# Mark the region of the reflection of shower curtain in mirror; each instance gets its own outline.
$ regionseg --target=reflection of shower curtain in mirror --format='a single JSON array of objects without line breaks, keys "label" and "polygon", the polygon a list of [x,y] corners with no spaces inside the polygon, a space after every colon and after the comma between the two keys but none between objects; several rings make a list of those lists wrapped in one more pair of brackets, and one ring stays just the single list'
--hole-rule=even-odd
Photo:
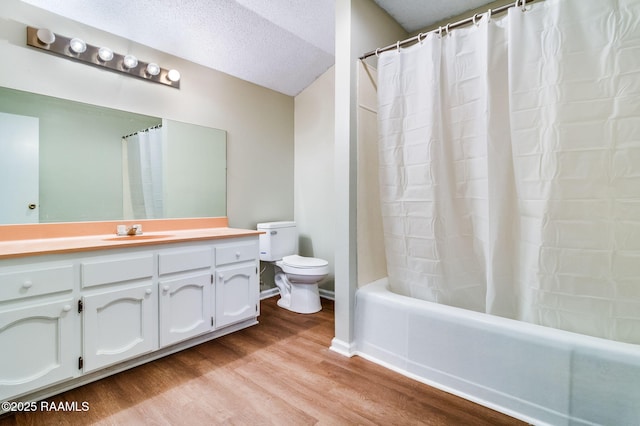
[{"label": "reflection of shower curtain in mirror", "polygon": [[163,217],[162,146],[162,128],[151,128],[123,138],[123,179],[124,219],[150,219]]}]

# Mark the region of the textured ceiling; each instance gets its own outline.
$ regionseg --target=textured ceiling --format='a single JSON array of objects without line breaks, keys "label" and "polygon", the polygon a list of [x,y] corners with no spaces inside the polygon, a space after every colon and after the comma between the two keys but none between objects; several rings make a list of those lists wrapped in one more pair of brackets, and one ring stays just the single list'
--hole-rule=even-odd
[{"label": "textured ceiling", "polygon": [[384,9],[407,31],[411,33],[425,28],[449,18],[490,3],[490,0],[384,0],[374,0],[378,5]]},{"label": "textured ceiling", "polygon": [[[51,12],[153,48],[223,72],[291,96],[296,95],[334,64],[334,0],[22,0]],[[487,3],[487,0],[374,0],[410,32]]]}]

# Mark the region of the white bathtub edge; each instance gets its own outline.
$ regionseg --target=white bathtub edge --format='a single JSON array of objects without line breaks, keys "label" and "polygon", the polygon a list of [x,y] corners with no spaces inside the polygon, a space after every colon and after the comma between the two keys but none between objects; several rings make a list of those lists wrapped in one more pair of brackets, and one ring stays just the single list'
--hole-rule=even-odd
[{"label": "white bathtub edge", "polygon": [[462,392],[437,382],[428,379],[410,372],[406,370],[367,354],[356,350],[353,354],[376,364],[391,370],[404,376],[424,384],[470,401],[509,416],[533,425],[544,426],[552,426],[551,424],[542,422],[538,419],[531,418],[526,416],[521,413],[510,410],[508,408],[494,404],[489,401],[477,398],[472,395]]},{"label": "white bathtub edge", "polygon": [[549,424],[558,425],[636,424],[640,409],[636,403],[640,395],[640,348],[635,345],[595,338],[417,300],[390,292],[386,277],[356,291],[355,340],[354,354],[420,382],[532,424],[541,425]]}]

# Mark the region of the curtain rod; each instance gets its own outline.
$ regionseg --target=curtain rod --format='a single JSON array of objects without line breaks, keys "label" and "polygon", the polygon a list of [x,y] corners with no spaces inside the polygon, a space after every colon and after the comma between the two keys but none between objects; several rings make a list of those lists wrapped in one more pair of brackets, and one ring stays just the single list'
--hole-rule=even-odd
[{"label": "curtain rod", "polygon": [[[359,58],[360,61],[383,52],[403,47],[414,42],[421,41],[430,33],[434,33],[446,31],[472,23],[476,23],[477,18],[483,14],[477,14],[459,21],[442,26],[437,29],[423,33],[419,33],[418,35],[378,49],[366,53]],[[527,3],[532,3],[537,0],[516,0],[515,3],[506,4],[495,9],[488,9],[489,17],[505,12],[512,7],[516,7],[520,6],[524,10]]]},{"label": "curtain rod", "polygon": [[122,138],[127,138],[138,134],[143,132],[147,132],[151,130],[162,128],[162,124],[158,124],[158,125],[153,126],[146,129],[141,130],[128,135],[122,136]]}]

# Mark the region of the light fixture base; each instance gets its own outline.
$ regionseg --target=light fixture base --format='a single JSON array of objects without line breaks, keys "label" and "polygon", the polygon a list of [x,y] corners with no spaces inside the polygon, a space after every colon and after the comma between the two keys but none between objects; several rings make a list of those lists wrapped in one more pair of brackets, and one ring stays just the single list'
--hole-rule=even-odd
[{"label": "light fixture base", "polygon": [[69,49],[71,38],[52,33],[55,37],[53,42],[49,44],[45,44],[37,39],[38,28],[27,26],[27,45],[62,57],[97,67],[120,73],[176,88],[180,89],[180,80],[173,81],[168,78],[169,70],[160,67],[160,72],[156,75],[152,75],[146,72],[148,62],[139,61],[135,67],[131,68],[126,68],[123,64],[125,55],[113,52],[113,59],[106,61],[102,60],[98,54],[100,48],[87,43],[84,51],[79,54]]}]

